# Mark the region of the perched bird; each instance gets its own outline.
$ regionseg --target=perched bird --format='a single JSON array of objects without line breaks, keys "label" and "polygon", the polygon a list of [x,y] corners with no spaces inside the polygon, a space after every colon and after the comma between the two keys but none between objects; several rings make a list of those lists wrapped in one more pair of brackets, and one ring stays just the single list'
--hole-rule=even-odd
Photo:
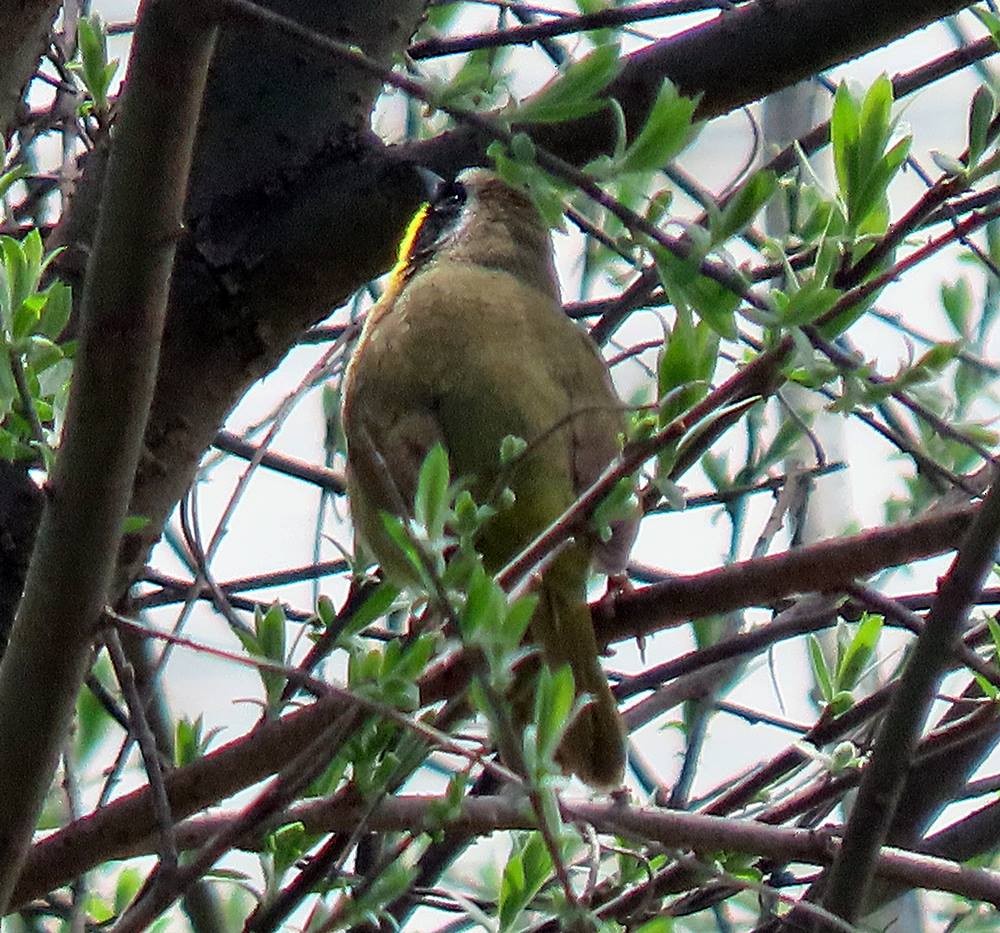
[{"label": "perched bird", "polygon": [[[348,486],[355,528],[390,578],[406,580],[408,571],[386,534],[378,513],[411,509],[419,469],[427,452],[439,441],[447,449],[454,475],[473,478],[472,492],[480,502],[494,486],[500,470],[500,443],[510,434],[527,442],[526,452],[502,478],[514,494],[514,503],[489,520],[477,542],[488,570],[496,572],[560,516],[618,453],[624,424],[623,410],[597,346],[562,311],[549,231],[530,199],[485,169],[470,169],[440,187],[411,223],[385,294],[368,315],[345,378],[342,413],[348,448]],[[611,574],[622,570],[635,532],[634,523],[621,523],[607,543],[582,530],[545,570],[537,590],[540,599],[527,635],[551,667],[570,664],[578,693],[592,698],[568,730],[558,755],[561,766],[598,789],[617,786],[623,778],[625,730],[600,662],[585,590],[593,559]]]}]

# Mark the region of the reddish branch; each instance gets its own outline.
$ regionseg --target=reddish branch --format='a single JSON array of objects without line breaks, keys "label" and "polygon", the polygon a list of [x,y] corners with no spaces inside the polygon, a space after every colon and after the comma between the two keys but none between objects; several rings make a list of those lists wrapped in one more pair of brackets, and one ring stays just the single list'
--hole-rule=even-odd
[{"label": "reddish branch", "polygon": [[976,512],[972,505],[952,511],[933,513],[905,524],[877,528],[852,536],[833,539],[768,557],[755,559],[689,576],[679,576],[620,597],[611,607],[595,606],[595,620],[601,640],[606,643],[651,633],[673,624],[749,606],[767,606],[784,597],[800,593],[841,591],[850,583],[887,567],[898,566],[954,549]]},{"label": "reddish branch", "polygon": [[[818,865],[828,865],[837,849],[836,839],[811,830],[770,826],[755,821],[730,819],[656,808],[630,806],[619,802],[594,803],[562,798],[563,819],[591,824],[600,833],[621,835],[666,846],[762,855],[780,862],[792,861]],[[399,796],[384,800],[376,810],[337,799],[300,804],[282,816],[282,822],[302,821],[307,832],[350,832],[363,817],[372,832],[417,832],[441,827],[438,814],[441,799],[436,796]],[[884,849],[876,866],[879,876],[912,886],[951,892],[1000,906],[1000,873],[984,869],[967,868],[949,861],[898,849]],[[443,825],[458,834],[485,835],[497,830],[530,829],[537,825],[527,801],[505,797],[465,798],[456,814]],[[178,844],[185,849],[201,846],[216,835],[231,830],[236,816],[225,814],[196,819],[177,827]],[[150,851],[151,838],[147,836],[126,853],[131,856]]]}]

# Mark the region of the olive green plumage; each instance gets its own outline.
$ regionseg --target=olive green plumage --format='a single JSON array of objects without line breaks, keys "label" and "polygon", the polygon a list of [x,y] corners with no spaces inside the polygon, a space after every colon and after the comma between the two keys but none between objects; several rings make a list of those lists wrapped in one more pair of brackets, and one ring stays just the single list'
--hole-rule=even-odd
[{"label": "olive green plumage", "polygon": [[[473,494],[482,499],[497,477],[501,440],[510,434],[528,441],[527,453],[504,479],[516,495],[515,504],[489,521],[479,541],[487,569],[497,571],[572,504],[617,454],[624,416],[603,361],[589,337],[565,317],[560,305],[549,234],[530,200],[483,169],[465,171],[418,216],[401,248],[400,260],[384,297],[368,316],[345,380],[343,418],[348,444],[348,485],[356,529],[390,577],[405,578],[407,572],[386,540],[378,512],[411,508],[419,467],[430,448],[439,441],[447,448],[454,475],[475,477]],[[585,589],[593,558],[612,573],[622,569],[635,529],[621,526],[607,545],[583,533],[545,570],[529,635],[550,665],[570,664],[578,690],[594,697],[569,731],[559,754],[562,766],[596,787],[620,784],[624,767],[624,729],[599,660]]]}]

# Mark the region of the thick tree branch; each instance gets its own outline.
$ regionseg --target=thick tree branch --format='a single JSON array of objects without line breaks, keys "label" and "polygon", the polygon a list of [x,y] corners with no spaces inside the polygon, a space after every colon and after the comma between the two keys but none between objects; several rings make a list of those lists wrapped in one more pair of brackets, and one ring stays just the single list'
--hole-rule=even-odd
[{"label": "thick tree branch", "polygon": [[83,301],[81,337],[63,441],[50,482],[49,497],[29,569],[25,595],[0,670],[0,797],[6,815],[0,825],[0,908],[7,903],[47,791],[89,661],[91,642],[108,592],[151,399],[169,281],[198,114],[215,31],[205,5],[169,0],[147,2],[134,48],[123,111]]},{"label": "thick tree branch", "polygon": [[697,574],[678,576],[624,595],[613,603],[595,606],[594,618],[600,640],[606,643],[646,634],[687,620],[756,605],[769,605],[782,598],[799,593],[843,590],[848,584],[881,570],[949,551],[958,544],[975,514],[976,506],[966,506],[959,509],[933,513],[900,525],[876,528],[856,535],[829,540],[775,555],[749,560]]},{"label": "thick tree branch", "polygon": [[684,94],[702,94],[698,114],[705,118],[725,113],[796,83],[826,69],[862,55],[972,5],[968,0],[915,0],[902,6],[892,0],[770,0],[746,5],[641,51],[631,58],[625,71],[609,91],[616,97],[620,95],[644,113],[658,91],[663,77],[670,77]]},{"label": "thick tree branch", "polygon": [[[826,866],[838,848],[834,838],[810,830],[773,826],[750,820],[740,820],[648,807],[629,806],[620,802],[595,803],[563,798],[561,804],[564,820],[590,824],[600,832],[626,836],[672,848],[736,852],[763,856],[782,863],[791,861]],[[302,822],[307,833],[350,832],[362,818],[372,832],[413,832],[437,827],[440,798],[433,796],[397,796],[386,799],[376,808],[348,803],[338,797],[297,805],[281,817],[281,822]],[[880,877],[918,887],[952,892],[1000,906],[1000,873],[984,869],[968,868],[947,860],[898,849],[884,849],[875,868]],[[447,826],[449,831],[463,836],[485,835],[498,830],[531,829],[537,825],[527,801],[502,797],[466,798]],[[185,849],[195,848],[232,827],[238,818],[228,813],[195,819],[177,827],[178,844]],[[120,857],[129,857],[155,851],[155,835],[148,834]]]},{"label": "thick tree branch", "polygon": [[[697,117],[707,120],[756,101],[768,94],[794,84],[825,69],[860,56],[973,4],[968,0],[926,0],[901,5],[894,0],[771,0],[749,4],[723,13],[708,22],[655,43],[629,57],[621,75],[607,90],[623,108],[629,133],[637,132],[665,77],[671,79],[685,95],[701,95]],[[529,129],[535,142],[577,165],[613,149],[618,128],[611,112],[600,112],[584,119]],[[460,128],[452,133],[407,147],[415,158],[444,175],[483,160],[483,140],[471,128]]]},{"label": "thick tree branch", "polygon": [[0,0],[0,23],[4,24],[0,32],[0,138],[6,138],[14,122],[24,89],[36,69],[47,42],[50,27],[61,5],[60,0]]},{"label": "thick tree branch", "polygon": [[[148,455],[140,466],[131,511],[150,518],[149,526],[126,543],[119,581],[124,588],[131,580],[227,414],[251,384],[274,368],[305,330],[391,261],[396,239],[419,198],[420,184],[409,165],[398,164],[365,129],[382,83],[377,79],[263,23],[242,21],[226,23],[210,73],[185,216],[190,233],[179,250],[159,376],[146,439]],[[405,45],[423,12],[423,0],[382,0],[365,5],[346,0],[321,4],[303,1],[281,5],[282,12],[322,35],[333,35],[386,66]]]}]

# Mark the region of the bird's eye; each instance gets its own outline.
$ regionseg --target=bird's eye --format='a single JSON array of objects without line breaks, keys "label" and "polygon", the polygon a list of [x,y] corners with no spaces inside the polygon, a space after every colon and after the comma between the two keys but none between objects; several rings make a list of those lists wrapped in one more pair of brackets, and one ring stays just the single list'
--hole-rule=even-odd
[{"label": "bird's eye", "polygon": [[437,212],[446,214],[455,213],[464,205],[466,199],[466,188],[461,182],[452,181],[442,185],[434,200],[433,208]]}]

